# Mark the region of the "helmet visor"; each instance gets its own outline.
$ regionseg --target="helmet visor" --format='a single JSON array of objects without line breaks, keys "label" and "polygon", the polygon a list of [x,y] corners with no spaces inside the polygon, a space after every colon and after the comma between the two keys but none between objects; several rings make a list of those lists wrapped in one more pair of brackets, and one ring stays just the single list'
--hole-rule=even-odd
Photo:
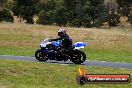
[{"label": "helmet visor", "polygon": [[62,36],[63,34],[63,32],[58,32],[58,36]]}]

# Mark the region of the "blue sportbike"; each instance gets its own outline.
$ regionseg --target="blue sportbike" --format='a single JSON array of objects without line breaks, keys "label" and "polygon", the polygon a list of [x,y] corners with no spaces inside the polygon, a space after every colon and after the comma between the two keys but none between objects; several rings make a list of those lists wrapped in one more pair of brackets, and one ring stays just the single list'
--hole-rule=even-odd
[{"label": "blue sportbike", "polygon": [[48,38],[46,39],[40,44],[40,48],[35,52],[35,58],[39,61],[43,62],[49,60],[64,61],[70,60],[71,61],[76,64],[80,64],[84,62],[86,60],[86,56],[84,52],[79,49],[81,49],[86,47],[88,45],[82,42],[78,42],[74,44],[73,45],[71,48],[64,50],[63,51],[61,47],[60,49],[61,43],[60,39],[59,41],[50,41],[52,40]]}]

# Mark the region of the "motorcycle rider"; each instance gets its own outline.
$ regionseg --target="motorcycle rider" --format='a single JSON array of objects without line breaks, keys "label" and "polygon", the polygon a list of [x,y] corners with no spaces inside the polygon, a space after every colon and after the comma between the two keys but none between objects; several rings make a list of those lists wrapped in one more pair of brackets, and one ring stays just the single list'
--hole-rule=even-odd
[{"label": "motorcycle rider", "polygon": [[[68,36],[65,29],[60,29],[58,32],[58,38],[55,39],[51,39],[51,41],[54,41],[61,40],[61,44],[60,48],[61,48],[59,52],[63,55],[64,53],[68,53],[66,52],[72,48],[72,40],[69,36],[69,34]],[[65,60],[67,60],[66,58]]]},{"label": "motorcycle rider", "polygon": [[58,32],[58,38],[54,39],[50,39],[53,41],[61,40],[62,41],[61,44],[61,48],[68,48],[72,46],[72,40],[69,36],[69,34],[68,36],[65,29],[60,29]]}]

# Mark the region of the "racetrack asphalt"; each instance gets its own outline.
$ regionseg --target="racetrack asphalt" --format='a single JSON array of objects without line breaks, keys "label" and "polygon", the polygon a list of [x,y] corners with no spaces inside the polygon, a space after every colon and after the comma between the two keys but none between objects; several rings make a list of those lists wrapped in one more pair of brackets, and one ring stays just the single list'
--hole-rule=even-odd
[{"label": "racetrack asphalt", "polygon": [[[111,62],[101,61],[91,60],[87,60],[83,63],[81,64],[85,66],[90,66],[105,67],[116,68],[120,68],[131,69],[132,71],[132,63],[118,62]],[[0,55],[0,59],[13,60],[25,61],[32,62],[40,62],[36,60],[35,57],[30,57],[22,56],[18,56],[4,55]],[[42,63],[50,63],[54,64],[52,63],[57,64],[65,65],[74,64],[70,61],[65,61],[67,62],[61,61],[53,61],[49,60],[45,62]]]}]

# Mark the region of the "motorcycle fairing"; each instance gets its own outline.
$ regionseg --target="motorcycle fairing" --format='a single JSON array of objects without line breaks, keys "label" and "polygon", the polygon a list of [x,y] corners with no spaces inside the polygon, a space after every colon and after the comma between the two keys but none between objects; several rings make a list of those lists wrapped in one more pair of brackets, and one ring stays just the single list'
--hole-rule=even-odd
[{"label": "motorcycle fairing", "polygon": [[83,48],[87,46],[87,44],[82,42],[78,42],[74,44],[74,49],[79,49]]},{"label": "motorcycle fairing", "polygon": [[40,45],[40,47],[47,47],[45,46],[53,43],[51,42],[45,42],[47,43],[42,42]]},{"label": "motorcycle fairing", "polygon": [[53,46],[58,47],[61,45],[61,41],[53,41],[52,44]]}]

